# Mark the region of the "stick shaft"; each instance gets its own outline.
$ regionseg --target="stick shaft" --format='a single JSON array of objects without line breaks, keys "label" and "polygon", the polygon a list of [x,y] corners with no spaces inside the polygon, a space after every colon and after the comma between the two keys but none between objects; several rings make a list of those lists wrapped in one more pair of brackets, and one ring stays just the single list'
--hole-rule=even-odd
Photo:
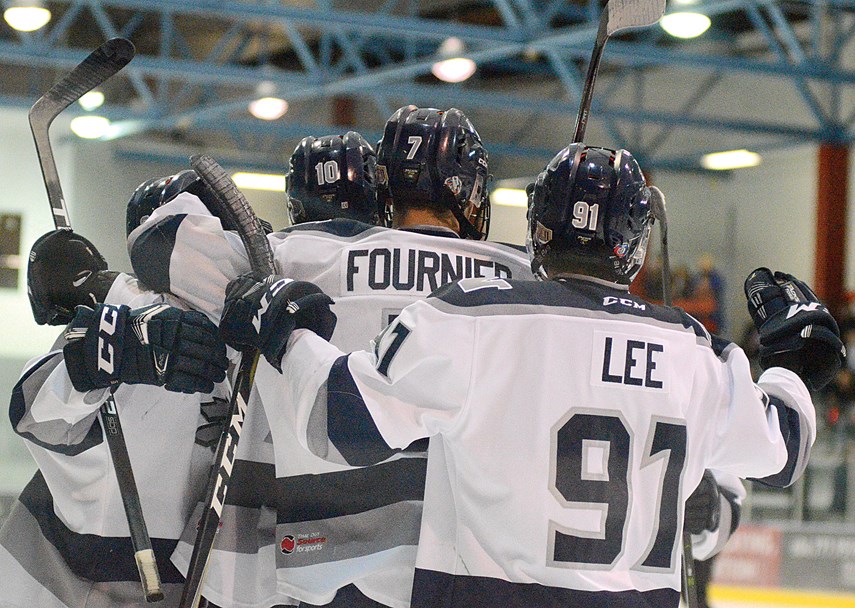
[{"label": "stick shaft", "polygon": [[610,12],[606,9],[602,11],[591,59],[589,63],[576,122],[572,143],[581,143],[584,137],[593,96],[594,86],[600,63],[608,36],[607,31]]}]

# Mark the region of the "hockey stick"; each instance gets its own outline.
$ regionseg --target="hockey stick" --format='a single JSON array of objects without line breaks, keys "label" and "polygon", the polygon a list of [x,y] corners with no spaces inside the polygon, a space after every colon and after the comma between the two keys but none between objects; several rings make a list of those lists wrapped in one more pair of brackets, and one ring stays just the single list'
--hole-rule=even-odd
[{"label": "hockey stick", "polygon": [[630,28],[643,27],[654,24],[664,15],[666,0],[610,0],[602,12],[591,58],[585,80],[572,143],[582,142],[585,134],[593,93],[594,86],[601,58],[608,38],[616,33]]},{"label": "hockey stick", "polygon": [[[130,62],[135,53],[134,45],[124,38],[114,38],[106,42],[88,56],[75,68],[52,86],[30,109],[28,117],[56,228],[72,230],[49,137],[49,128],[58,115],[87,92],[106,81]],[[146,601],[154,602],[164,599],[158,568],[143,515],[137,488],[117,410],[114,394],[117,387],[112,387],[99,413],[101,422],[113,463],[128,524],[136,562]]]},{"label": "hockey stick", "polygon": [[[650,186],[651,193],[650,202],[654,218],[659,224],[660,239],[662,252],[662,280],[663,300],[664,306],[671,306],[672,302],[671,293],[671,276],[668,246],[668,236],[667,213],[664,194],[656,186]],[[695,573],[695,562],[693,556],[691,533],[684,531],[682,536],[683,558],[683,594],[688,608],[698,608],[697,587]]]},{"label": "hockey stick", "polygon": [[[204,579],[224,506],[242,428],[259,356],[258,349],[250,349],[241,353],[241,360],[235,379],[230,402],[230,423],[220,438],[208,487],[204,511],[198,529],[179,606],[183,608],[196,608],[201,598],[201,586]],[[216,195],[215,199],[220,203],[214,211],[216,215],[235,226],[248,254],[251,268],[272,275],[274,269],[272,252],[261,224],[246,199],[225,171],[210,156],[198,155],[191,158],[191,165],[202,180]]]},{"label": "hockey stick", "polygon": [[57,229],[71,229],[70,222],[49,137],[49,128],[56,117],[70,105],[79,99],[86,93],[106,81],[131,61],[135,53],[135,48],[131,42],[122,38],[114,38],[107,41],[89,55],[75,68],[52,86],[30,109],[28,117],[53,214],[55,224]]}]

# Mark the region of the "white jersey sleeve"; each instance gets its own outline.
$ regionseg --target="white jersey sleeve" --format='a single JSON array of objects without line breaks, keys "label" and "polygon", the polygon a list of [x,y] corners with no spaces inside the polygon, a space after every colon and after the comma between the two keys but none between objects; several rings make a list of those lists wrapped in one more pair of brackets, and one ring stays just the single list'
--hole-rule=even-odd
[{"label": "white jersey sleeve", "polygon": [[746,490],[741,480],[734,475],[712,470],[713,475],[720,491],[720,515],[718,525],[715,530],[706,530],[700,534],[692,536],[692,545],[694,558],[701,561],[709,559],[721,551],[738,526],[740,520],[742,503],[746,495]]},{"label": "white jersey sleeve", "polygon": [[185,192],[166,204],[158,208],[128,236],[128,251],[134,271],[146,286],[158,292],[173,294],[185,302],[193,309],[204,313],[215,323],[219,323],[223,308],[226,288],[229,281],[251,270],[241,239],[234,233],[224,230],[221,223],[195,195]]}]

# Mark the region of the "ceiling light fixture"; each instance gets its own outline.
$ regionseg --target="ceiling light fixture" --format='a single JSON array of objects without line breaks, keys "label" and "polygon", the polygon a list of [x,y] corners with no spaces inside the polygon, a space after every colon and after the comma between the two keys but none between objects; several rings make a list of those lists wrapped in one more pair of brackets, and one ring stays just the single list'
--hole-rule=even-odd
[{"label": "ceiling light fixture", "polygon": [[101,91],[93,90],[84,94],[78,101],[78,102],[83,109],[87,111],[91,111],[103,105],[105,98],[104,94]]},{"label": "ceiling light fixture", "polygon": [[249,112],[256,118],[270,121],[280,119],[288,110],[288,104],[286,100],[276,97],[264,97],[252,101],[249,105]]},{"label": "ceiling light fixture", "polygon": [[110,122],[106,117],[94,115],[85,115],[74,118],[69,125],[73,133],[79,137],[86,139],[99,139],[107,133],[110,127]]},{"label": "ceiling light fixture", "polygon": [[728,170],[758,166],[762,160],[760,154],[743,149],[738,150],[724,151],[704,155],[701,159],[701,166],[706,169],[713,170]]},{"label": "ceiling light fixture", "polygon": [[436,78],[445,82],[454,83],[463,82],[473,75],[477,67],[473,60],[462,56],[465,52],[465,45],[459,38],[451,37],[442,42],[438,50],[438,55],[441,59],[433,64],[431,71]]},{"label": "ceiling light fixture", "polygon": [[39,29],[46,25],[51,19],[51,12],[44,7],[44,3],[39,0],[12,0],[6,3],[7,7],[4,13],[4,18],[9,25],[14,29],[19,31],[28,32],[34,31]]},{"label": "ceiling light fixture", "polygon": [[512,188],[497,188],[491,192],[490,197],[491,204],[502,206],[517,207],[527,208],[528,204],[528,195],[524,189]]},{"label": "ceiling light fixture", "polygon": [[679,38],[688,39],[697,37],[707,31],[711,24],[710,18],[706,15],[698,13],[682,12],[667,14],[661,18],[660,23],[661,27],[671,36]]},{"label": "ceiling light fixture", "polygon": [[247,172],[237,172],[232,177],[235,184],[238,188],[279,192],[285,192],[285,175],[277,174],[266,174]]}]

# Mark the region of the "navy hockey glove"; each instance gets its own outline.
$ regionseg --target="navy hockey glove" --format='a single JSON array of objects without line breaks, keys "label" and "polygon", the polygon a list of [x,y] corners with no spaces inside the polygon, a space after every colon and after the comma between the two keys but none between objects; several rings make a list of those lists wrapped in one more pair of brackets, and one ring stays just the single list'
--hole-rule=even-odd
[{"label": "navy hockey glove", "polygon": [[77,307],[75,316],[65,330],[66,345],[63,351],[68,373],[75,389],[83,392],[120,383],[162,386],[169,391],[185,393],[209,393],[214,389],[214,384],[223,380],[228,366],[224,344],[218,334],[216,326],[201,313],[183,311],[163,303],[132,310],[128,307],[100,304],[94,310],[84,306]]},{"label": "navy hockey glove", "polygon": [[720,519],[721,503],[719,486],[710,470],[705,470],[701,480],[698,486],[687,500],[685,506],[684,528],[692,534],[700,534],[705,531],[713,531],[717,529]]},{"label": "navy hockey glove", "polygon": [[749,312],[760,336],[760,362],[763,369],[774,366],[785,367],[799,374],[809,388],[817,390],[826,385],[834,376],[842,364],[845,356],[845,348],[841,340],[838,325],[828,310],[819,300],[809,286],[791,275],[779,272],[772,273],[768,268],[758,268],[749,275],[744,286]]},{"label": "navy hockey glove", "polygon": [[281,371],[281,360],[291,333],[296,328],[310,329],[326,340],[331,339],[337,320],[335,315],[330,309],[333,300],[314,284],[306,281],[296,281],[249,272],[231,281],[227,287],[224,310],[220,325],[221,335],[227,344],[240,350],[250,347],[258,348],[265,357],[277,370]]}]

